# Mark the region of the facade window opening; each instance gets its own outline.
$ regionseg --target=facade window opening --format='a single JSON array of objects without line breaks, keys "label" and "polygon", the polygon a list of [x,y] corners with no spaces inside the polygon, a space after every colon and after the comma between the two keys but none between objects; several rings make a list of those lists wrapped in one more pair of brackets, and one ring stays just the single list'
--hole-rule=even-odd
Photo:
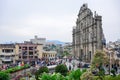
[{"label": "facade window opening", "polygon": [[33,47],[29,47],[29,50],[33,50]]},{"label": "facade window opening", "polygon": [[2,49],[2,52],[5,53],[12,53],[13,51],[13,49]]},{"label": "facade window opening", "polygon": [[21,47],[18,48],[21,49]]},{"label": "facade window opening", "polygon": [[27,50],[27,47],[23,47],[22,50]]},{"label": "facade window opening", "polygon": [[29,55],[33,55],[33,52],[29,52]]}]

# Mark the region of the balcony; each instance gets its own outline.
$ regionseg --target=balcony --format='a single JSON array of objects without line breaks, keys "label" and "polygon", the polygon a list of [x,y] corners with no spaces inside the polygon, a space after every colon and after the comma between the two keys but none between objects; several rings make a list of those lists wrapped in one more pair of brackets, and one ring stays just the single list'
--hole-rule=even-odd
[{"label": "balcony", "polygon": [[15,55],[15,53],[1,53],[0,55],[9,56]]},{"label": "balcony", "polygon": [[12,58],[4,58],[6,57],[2,58],[1,57],[2,61],[7,62],[13,61]]}]

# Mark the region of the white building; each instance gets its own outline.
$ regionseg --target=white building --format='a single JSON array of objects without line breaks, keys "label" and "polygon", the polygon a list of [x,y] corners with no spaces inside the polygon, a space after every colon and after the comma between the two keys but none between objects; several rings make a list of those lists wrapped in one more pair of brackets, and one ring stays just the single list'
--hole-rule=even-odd
[{"label": "white building", "polygon": [[46,38],[39,38],[36,36],[35,35],[34,39],[30,39],[30,43],[31,42],[34,44],[43,44],[43,46],[46,42]]},{"label": "white building", "polygon": [[15,45],[13,44],[0,44],[0,58],[1,64],[4,64],[15,63],[15,53],[16,53],[15,49]]}]

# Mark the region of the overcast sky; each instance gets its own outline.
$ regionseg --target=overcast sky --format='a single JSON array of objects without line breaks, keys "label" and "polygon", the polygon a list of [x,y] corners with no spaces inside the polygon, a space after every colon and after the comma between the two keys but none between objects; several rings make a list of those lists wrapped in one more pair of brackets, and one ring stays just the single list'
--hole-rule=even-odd
[{"label": "overcast sky", "polygon": [[0,0],[0,43],[13,42],[22,42],[26,40],[28,40],[34,37],[34,35],[38,35],[38,37],[42,37],[47,39],[48,40],[58,40],[66,42],[72,42],[72,27],[76,25],[76,21],[79,10],[83,3],[87,3],[89,8],[93,11],[92,12],[96,11],[98,14],[102,16],[102,25],[107,42],[110,41],[114,41],[120,38],[120,0]]}]

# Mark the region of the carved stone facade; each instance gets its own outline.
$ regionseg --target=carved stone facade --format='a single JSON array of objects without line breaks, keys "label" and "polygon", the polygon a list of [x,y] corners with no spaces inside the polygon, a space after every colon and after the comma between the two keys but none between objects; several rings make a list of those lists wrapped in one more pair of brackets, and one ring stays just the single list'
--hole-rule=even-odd
[{"label": "carved stone facade", "polygon": [[76,25],[73,29],[73,52],[76,58],[77,56],[80,60],[81,58],[81,61],[90,62],[93,56],[93,55],[97,49],[100,50],[104,49],[103,48],[103,40],[105,40],[102,27],[102,17],[95,13],[94,16],[92,12],[88,7],[87,4],[83,4],[81,8],[80,9],[76,23]]}]

